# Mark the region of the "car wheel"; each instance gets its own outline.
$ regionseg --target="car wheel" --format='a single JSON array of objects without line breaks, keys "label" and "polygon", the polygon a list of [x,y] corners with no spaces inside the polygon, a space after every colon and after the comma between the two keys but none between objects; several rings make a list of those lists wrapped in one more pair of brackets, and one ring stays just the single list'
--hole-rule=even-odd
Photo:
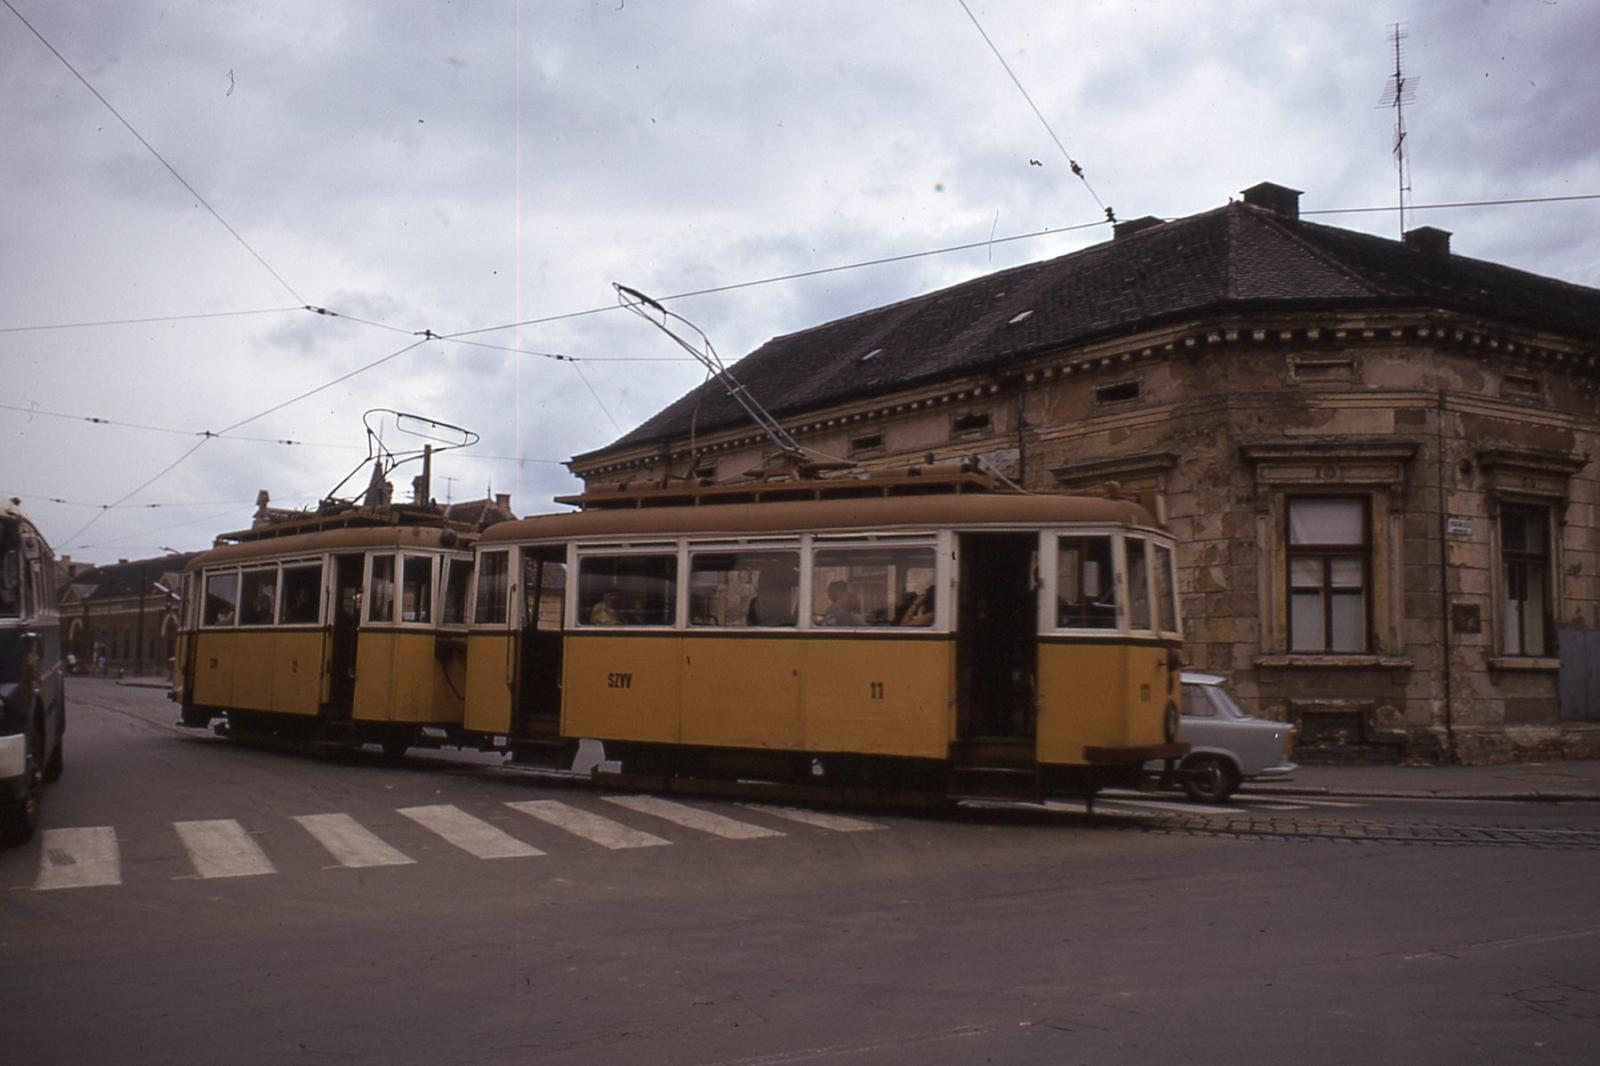
[{"label": "car wheel", "polygon": [[38,742],[35,734],[30,734],[25,757],[24,772],[24,791],[21,797],[0,797],[0,846],[20,845],[31,839],[39,823],[43,776],[38,757]]},{"label": "car wheel", "polygon": [[1191,801],[1205,803],[1218,803],[1227,801],[1239,786],[1240,776],[1234,765],[1227,759],[1214,755],[1199,755],[1187,761],[1182,767],[1187,772],[1183,778],[1182,787]]}]

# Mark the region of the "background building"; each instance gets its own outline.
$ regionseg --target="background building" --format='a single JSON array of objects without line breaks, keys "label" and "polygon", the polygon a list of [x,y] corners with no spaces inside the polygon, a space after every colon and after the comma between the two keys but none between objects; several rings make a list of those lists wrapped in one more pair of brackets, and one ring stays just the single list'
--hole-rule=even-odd
[{"label": "background building", "polygon": [[59,608],[65,654],[73,655],[78,673],[159,674],[166,672],[175,650],[179,580],[184,565],[198,553],[170,554],[140,560],[120,560],[115,564],[85,568],[64,556],[60,563],[68,578],[62,589]]},{"label": "background building", "polygon": [[[1600,570],[1596,455],[1600,455],[1600,292],[1453,254],[1448,233],[1426,226],[1394,241],[1300,220],[1297,191],[1263,182],[1223,208],[1170,222],[1147,217],[1117,225],[1113,241],[773,339],[738,364],[738,378],[813,453],[877,468],[970,457],[1033,491],[1151,491],[1179,537],[1189,663],[1230,677],[1246,705],[1301,726],[1302,755],[1376,759],[1454,757],[1469,761],[1600,753]],[[612,445],[570,461],[590,491],[626,483],[725,482],[761,475],[771,449],[715,381],[679,400]]]}]

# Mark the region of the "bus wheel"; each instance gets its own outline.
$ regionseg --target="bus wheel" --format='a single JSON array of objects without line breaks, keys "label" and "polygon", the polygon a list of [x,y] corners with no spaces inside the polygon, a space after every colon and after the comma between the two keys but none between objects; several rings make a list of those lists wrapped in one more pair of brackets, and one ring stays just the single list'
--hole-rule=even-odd
[{"label": "bus wheel", "polygon": [[46,761],[43,772],[43,781],[48,782],[54,782],[60,779],[64,770],[64,724],[56,737],[56,745]]},{"label": "bus wheel", "polygon": [[21,845],[32,838],[39,824],[43,774],[38,762],[39,743],[35,734],[30,733],[25,755],[23,795],[8,797],[0,796],[0,846]]},{"label": "bus wheel", "polygon": [[1205,803],[1219,803],[1227,801],[1240,784],[1240,774],[1230,761],[1214,755],[1199,755],[1188,761],[1183,767],[1187,772],[1183,779],[1183,789],[1191,801]]}]

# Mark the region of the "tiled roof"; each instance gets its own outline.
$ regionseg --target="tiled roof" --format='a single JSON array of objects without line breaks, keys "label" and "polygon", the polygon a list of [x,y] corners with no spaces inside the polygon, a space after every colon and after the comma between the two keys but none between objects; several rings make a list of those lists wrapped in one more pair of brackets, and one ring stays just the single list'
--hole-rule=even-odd
[{"label": "tiled roof", "polygon": [[159,598],[161,594],[153,588],[153,582],[164,580],[164,575],[179,575],[189,561],[201,553],[191,552],[179,554],[169,554],[142,560],[98,566],[80,573],[70,581],[70,586],[77,591],[81,599],[138,597],[142,584],[148,597]]},{"label": "tiled roof", "polygon": [[[1600,340],[1600,291],[1457,255],[1434,256],[1395,241],[1286,217],[1253,204],[1231,203],[1225,207],[1147,228],[1065,256],[1012,269],[770,340],[733,367],[740,382],[778,417],[970,373],[988,371],[1045,350],[1155,326],[1166,320],[1228,310],[1426,306],[1544,328],[1581,340]],[[684,436],[693,417],[701,432],[742,423],[747,419],[719,383],[709,382],[664,409],[618,441],[579,460],[618,448]]]}]

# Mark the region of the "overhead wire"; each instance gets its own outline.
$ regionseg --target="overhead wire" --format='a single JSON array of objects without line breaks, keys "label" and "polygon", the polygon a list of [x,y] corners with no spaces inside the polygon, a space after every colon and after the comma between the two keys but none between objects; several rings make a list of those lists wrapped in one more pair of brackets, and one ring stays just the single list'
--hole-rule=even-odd
[{"label": "overhead wire", "polygon": [[0,0],[12,13],[77,79],[145,148],[236,240],[296,301],[304,304],[305,300],[193,186],[110,102],[9,0]]},{"label": "overhead wire", "polygon": [[[1407,205],[1408,211],[1546,203],[1600,200],[1600,194],[1573,194],[1566,195],[1451,202],[1418,205],[1414,204]],[[1299,215],[1330,215],[1387,212],[1392,213],[1395,209],[1393,205],[1378,207],[1341,208],[1312,210],[1300,210]]]},{"label": "overhead wire", "polygon": [[1072,157],[1059,137],[1011,67],[985,30],[965,0],[957,0],[994,55],[1045,129],[1067,163],[1070,171],[1080,179],[1086,189],[1105,214],[1108,222],[1116,222],[1113,210],[1104,203],[1093,188],[1079,163]]},{"label": "overhead wire", "polygon": [[242,310],[219,312],[182,314],[121,319],[39,324],[19,326],[0,327],[0,333],[15,333],[143,324],[158,324],[172,322],[261,315],[301,311],[307,308],[300,306]]},{"label": "overhead wire", "polygon": [[[1105,219],[1092,222],[1052,228],[909,253],[905,253],[697,289],[652,298],[659,303],[728,292],[789,281],[948,254],[1100,227],[1110,224]],[[527,326],[545,324],[620,310],[620,305],[613,303],[607,305],[485,327],[439,334],[436,339],[454,341],[460,338]]]}]

